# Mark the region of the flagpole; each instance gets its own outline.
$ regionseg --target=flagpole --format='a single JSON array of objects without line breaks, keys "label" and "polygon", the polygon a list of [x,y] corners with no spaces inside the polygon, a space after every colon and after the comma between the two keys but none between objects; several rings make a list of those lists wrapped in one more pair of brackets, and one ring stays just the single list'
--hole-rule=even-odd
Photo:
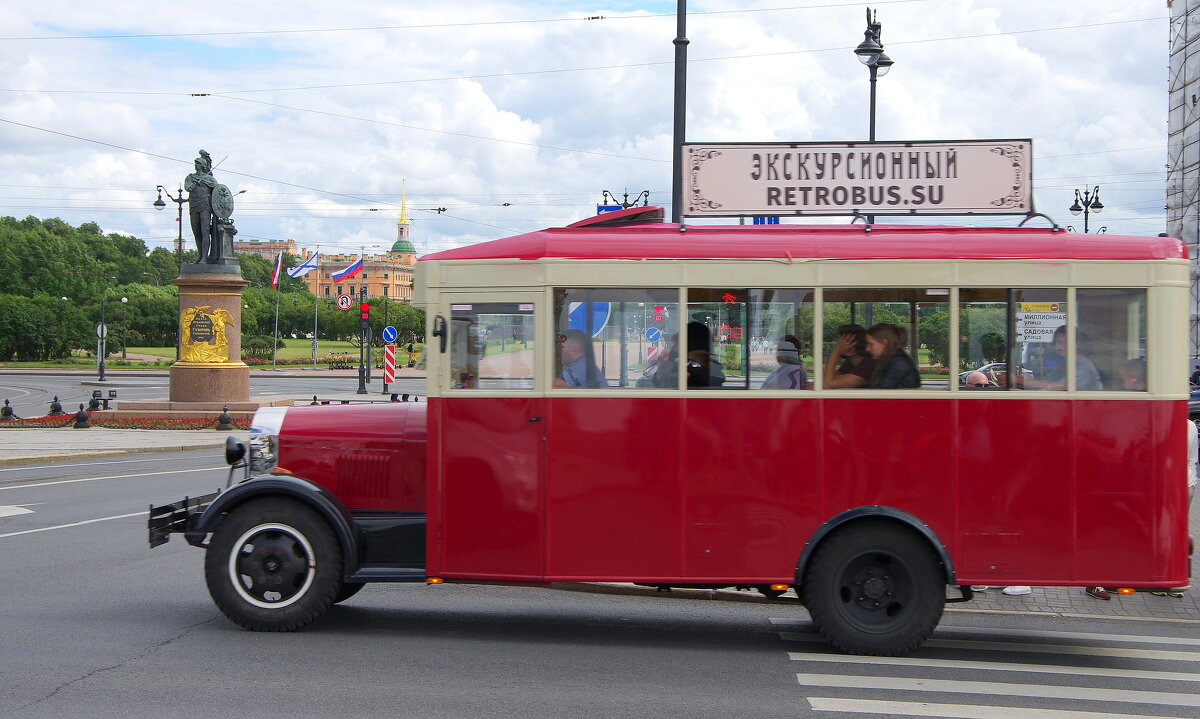
[{"label": "flagpole", "polygon": [[317,360],[317,322],[318,294],[321,276],[320,269],[319,249],[320,245],[317,245],[317,274],[314,284],[313,292],[314,300],[314,327],[312,339],[312,353],[313,369],[317,370],[316,358]]},{"label": "flagpole", "polygon": [[275,291],[276,297],[275,319],[274,330],[274,342],[272,364],[272,370],[276,371],[276,362],[278,342],[279,303],[279,297],[282,291],[277,288]]}]

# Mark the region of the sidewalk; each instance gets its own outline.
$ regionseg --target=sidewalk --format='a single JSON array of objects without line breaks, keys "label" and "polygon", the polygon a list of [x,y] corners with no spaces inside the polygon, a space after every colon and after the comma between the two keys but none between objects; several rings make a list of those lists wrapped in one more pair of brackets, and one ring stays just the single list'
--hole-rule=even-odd
[{"label": "sidewalk", "polygon": [[0,430],[0,466],[15,466],[56,461],[152,452],[163,452],[212,448],[215,460],[223,461],[223,448],[227,437],[233,435],[243,440],[249,435],[243,431],[114,429],[95,427],[77,430],[69,426],[57,429],[29,428]]},{"label": "sidewalk", "polygon": [[[246,431],[186,430],[145,430],[94,428],[77,430],[67,427],[59,429],[6,429],[0,432],[0,466],[32,465],[55,461],[117,456],[136,453],[210,449],[215,463],[223,462],[223,447],[229,435],[244,440],[249,436]],[[946,613],[999,612],[1009,614],[1034,614],[1070,617],[1089,616],[1135,621],[1162,620],[1200,624],[1200,583],[1194,588],[1179,599],[1142,593],[1124,596],[1114,594],[1110,601],[1096,600],[1077,587],[1033,587],[1030,594],[1022,596],[1003,595],[1000,586],[976,593],[972,602],[947,605]],[[641,596],[770,603],[798,607],[800,603],[791,592],[776,600],[767,599],[755,591],[676,589],[669,592],[628,584],[588,583],[554,583],[557,589]],[[1200,536],[1200,502],[1195,502],[1191,510],[1190,525],[1192,536]],[[1191,557],[1194,576],[1197,559]],[[948,596],[957,596],[957,590],[948,590]]]}]

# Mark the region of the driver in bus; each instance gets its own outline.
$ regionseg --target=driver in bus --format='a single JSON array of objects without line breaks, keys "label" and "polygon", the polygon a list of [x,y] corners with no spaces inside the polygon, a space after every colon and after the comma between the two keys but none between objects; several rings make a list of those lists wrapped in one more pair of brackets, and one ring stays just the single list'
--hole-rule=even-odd
[{"label": "driver in bus", "polygon": [[590,343],[584,332],[577,329],[568,329],[560,335],[559,340],[562,371],[553,381],[553,388],[589,388],[604,387],[608,385],[593,361]]},{"label": "driver in bus", "polygon": [[[1063,390],[1067,389],[1066,376],[1066,362],[1067,352],[1066,325],[1061,325],[1054,330],[1051,349],[1062,359],[1058,362],[1053,364],[1041,379],[1027,378],[1019,374],[1016,378],[1017,386],[1027,389],[1042,390]],[[1086,339],[1082,332],[1077,332],[1077,346],[1075,368],[1076,390],[1099,390],[1103,388],[1099,372],[1095,366],[1081,351]]]}]

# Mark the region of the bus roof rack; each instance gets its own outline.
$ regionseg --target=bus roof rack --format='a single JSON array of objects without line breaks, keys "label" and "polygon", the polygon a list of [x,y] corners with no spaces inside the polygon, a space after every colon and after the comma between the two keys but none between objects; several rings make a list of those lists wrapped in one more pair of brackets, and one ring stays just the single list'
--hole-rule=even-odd
[{"label": "bus roof rack", "polygon": [[639,224],[662,223],[665,216],[663,206],[635,206],[611,212],[604,213],[567,225],[568,228],[591,228]]}]

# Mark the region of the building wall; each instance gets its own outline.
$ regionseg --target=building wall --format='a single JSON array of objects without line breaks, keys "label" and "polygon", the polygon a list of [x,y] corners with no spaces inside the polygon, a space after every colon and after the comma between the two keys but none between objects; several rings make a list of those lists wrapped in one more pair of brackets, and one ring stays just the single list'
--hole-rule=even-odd
[{"label": "building wall", "polygon": [[1197,261],[1200,238],[1200,0],[1168,0],[1170,16],[1169,108],[1168,125],[1168,169],[1166,198],[1168,234],[1184,240],[1193,262],[1191,276],[1191,315],[1189,319],[1190,349],[1192,357],[1200,357],[1200,286],[1198,282]]},{"label": "building wall", "polygon": [[[364,256],[364,270],[353,277],[337,282],[332,282],[331,275],[345,268],[358,258],[358,254],[320,255],[318,271],[309,272],[304,278],[310,291],[319,297],[335,297],[341,294],[358,294],[365,283],[368,297],[386,297],[411,303],[413,295],[413,271],[416,260],[415,254],[390,253]],[[302,257],[306,258],[312,254],[306,251]]]},{"label": "building wall", "polygon": [[278,241],[270,241],[248,240],[246,241],[235,241],[233,245],[235,253],[248,254],[255,254],[263,257],[274,263],[280,251],[297,257],[301,252],[294,240]]}]

